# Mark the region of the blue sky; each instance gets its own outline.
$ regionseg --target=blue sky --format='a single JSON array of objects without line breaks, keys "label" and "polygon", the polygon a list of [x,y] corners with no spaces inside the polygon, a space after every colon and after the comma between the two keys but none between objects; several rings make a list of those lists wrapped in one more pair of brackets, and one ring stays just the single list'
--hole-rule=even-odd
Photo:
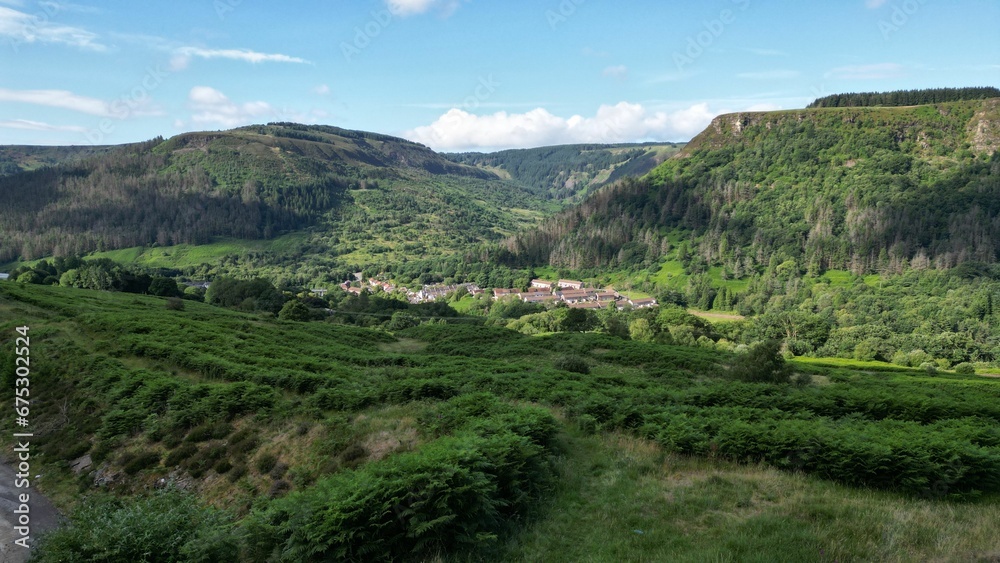
[{"label": "blue sky", "polygon": [[173,2],[22,0],[0,0],[0,144],[118,144],[195,130],[215,130],[271,121],[317,123],[401,135],[440,150],[483,150],[567,143],[688,140],[720,112],[799,108],[818,96],[841,92],[953,86],[1000,86],[1000,3],[993,0],[840,0],[833,2],[714,0],[704,2],[576,0],[308,0],[281,2],[258,0],[177,0]]}]

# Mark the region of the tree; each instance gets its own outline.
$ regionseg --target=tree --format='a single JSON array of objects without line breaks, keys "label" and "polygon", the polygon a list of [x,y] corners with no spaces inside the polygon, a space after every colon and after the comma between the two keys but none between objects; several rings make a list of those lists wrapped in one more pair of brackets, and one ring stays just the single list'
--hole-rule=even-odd
[{"label": "tree", "polygon": [[629,334],[631,339],[644,342],[650,342],[654,340],[655,336],[655,332],[647,319],[643,318],[638,318],[631,321],[629,325]]},{"label": "tree", "polygon": [[180,297],[182,294],[175,280],[161,276],[152,277],[149,287],[149,293],[155,296],[166,297]]},{"label": "tree", "polygon": [[791,367],[785,360],[781,353],[779,340],[768,340],[754,346],[746,353],[738,357],[731,369],[731,374],[737,379],[750,382],[769,383],[789,383],[791,374]]},{"label": "tree", "polygon": [[278,315],[280,319],[290,321],[308,321],[312,318],[310,311],[301,301],[293,300],[284,304]]}]

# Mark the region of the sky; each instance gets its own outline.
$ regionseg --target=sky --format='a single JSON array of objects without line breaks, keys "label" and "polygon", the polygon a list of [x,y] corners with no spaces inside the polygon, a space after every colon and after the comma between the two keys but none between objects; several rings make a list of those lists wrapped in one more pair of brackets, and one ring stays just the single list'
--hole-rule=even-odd
[{"label": "sky", "polygon": [[822,2],[783,0],[712,0],[699,2],[629,0],[177,0],[172,2],[24,0],[0,0],[0,144],[93,145],[128,143],[196,131],[228,129],[249,124],[282,121],[329,125],[401,136],[440,151],[483,151],[574,143],[600,143],[689,140],[723,112],[801,108],[818,97],[841,92],[1000,85],[1000,2],[993,0],[842,0]]}]

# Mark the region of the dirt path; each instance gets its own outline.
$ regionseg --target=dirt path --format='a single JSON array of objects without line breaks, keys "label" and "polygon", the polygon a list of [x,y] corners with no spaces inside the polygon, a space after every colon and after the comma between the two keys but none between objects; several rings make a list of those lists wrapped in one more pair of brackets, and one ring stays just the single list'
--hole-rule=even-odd
[{"label": "dirt path", "polygon": [[29,526],[32,546],[40,533],[53,529],[58,525],[61,517],[51,502],[33,487],[28,490],[15,488],[16,472],[14,468],[6,463],[0,463],[0,563],[21,563],[28,560],[30,551],[14,543],[17,538],[21,537],[15,530],[19,515],[15,513],[20,504],[18,496],[26,492],[30,495],[30,521]]}]

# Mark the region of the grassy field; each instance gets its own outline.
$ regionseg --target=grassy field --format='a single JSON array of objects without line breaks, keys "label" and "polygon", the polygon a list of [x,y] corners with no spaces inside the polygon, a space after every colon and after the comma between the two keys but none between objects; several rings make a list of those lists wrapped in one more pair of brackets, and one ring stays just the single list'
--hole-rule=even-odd
[{"label": "grassy field", "polygon": [[182,268],[196,266],[206,263],[214,264],[226,256],[237,255],[255,251],[265,251],[282,252],[306,241],[308,235],[304,233],[294,233],[271,240],[260,240],[256,241],[233,239],[221,239],[209,244],[201,245],[191,245],[185,244],[162,247],[138,247],[104,252],[94,253],[93,257],[110,259],[120,263],[133,264],[156,268]]},{"label": "grassy field", "polygon": [[[186,301],[182,310],[170,309],[162,298],[0,282],[0,367],[12,364],[14,326],[31,325],[32,407],[40,488],[66,510],[108,492],[125,500],[126,511],[161,479],[181,483],[201,501],[227,510],[235,525],[218,532],[244,560],[263,560],[271,548],[287,549],[286,562],[313,548],[327,559],[366,559],[334,555],[369,545],[373,534],[394,538],[386,554],[422,553],[417,559],[571,561],[773,561],[777,552],[790,561],[974,561],[1000,555],[995,529],[1000,485],[1000,380],[838,360],[796,359],[794,371],[817,376],[813,384],[779,385],[733,381],[727,374],[735,357],[717,351],[634,342],[589,332],[527,336],[496,327],[426,324],[397,333],[318,322],[288,322]],[[102,522],[79,517],[63,538],[79,552],[87,540],[112,545],[119,530],[104,530]],[[429,476],[451,476],[437,503],[423,504]],[[86,453],[95,466],[77,477],[67,464]],[[411,518],[394,517],[393,506],[413,506]],[[95,488],[98,467],[108,483]],[[450,538],[479,538],[458,546]],[[335,515],[359,515],[338,524]],[[328,530],[308,537],[303,529]],[[9,378],[0,387],[12,393]]]},{"label": "grassy field", "polygon": [[847,488],[801,474],[781,472],[762,465],[734,463],[716,459],[673,455],[654,443],[617,432],[590,437],[571,431],[567,437],[569,454],[559,460],[560,480],[558,489],[529,528],[508,541],[499,559],[513,561],[730,561],[734,562],[933,561],[991,561],[1000,556],[1000,542],[994,529],[1000,513],[996,499],[972,503],[943,502]]}]

